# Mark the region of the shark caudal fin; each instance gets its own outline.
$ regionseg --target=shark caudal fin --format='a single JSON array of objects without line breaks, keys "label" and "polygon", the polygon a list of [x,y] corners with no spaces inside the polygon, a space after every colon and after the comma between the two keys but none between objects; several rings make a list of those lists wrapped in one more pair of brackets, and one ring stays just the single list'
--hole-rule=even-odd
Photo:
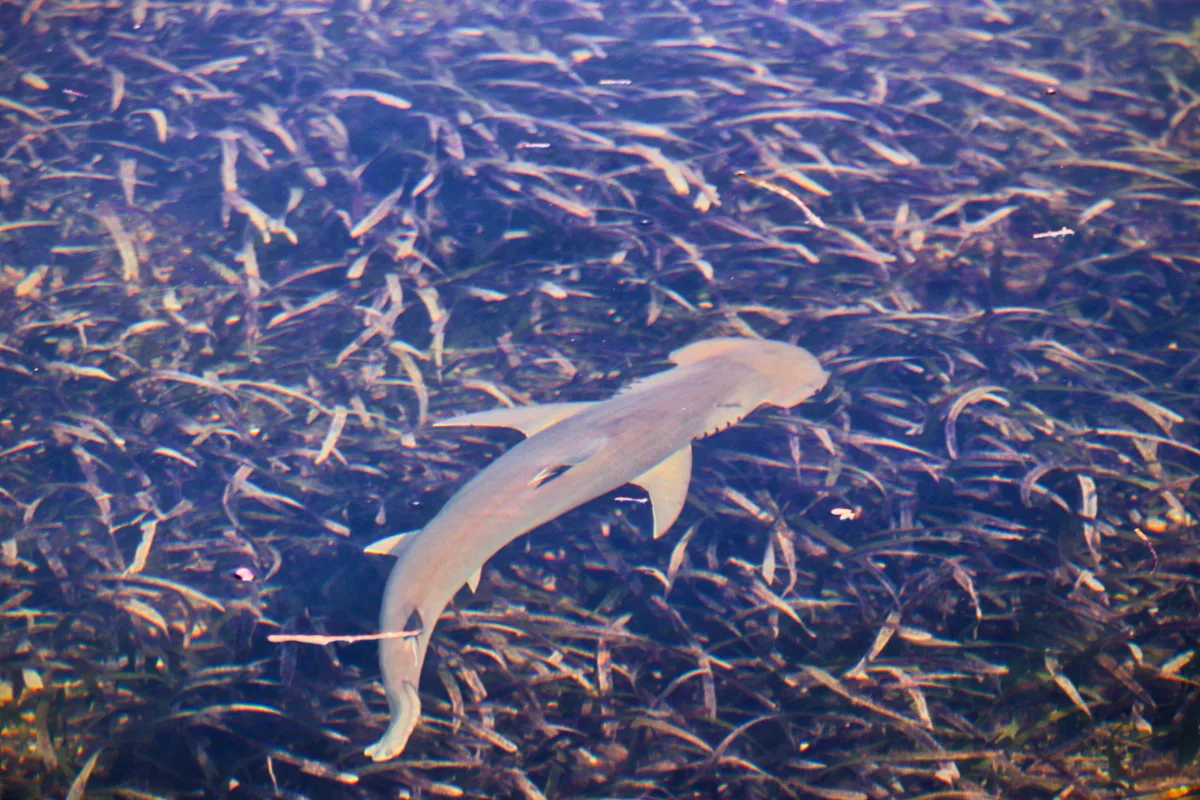
[{"label": "shark caudal fin", "polygon": [[396,757],[402,753],[420,718],[421,704],[416,686],[408,681],[402,681],[395,692],[387,694],[391,716],[390,723],[379,741],[365,749],[364,754],[373,761],[380,762],[389,760]]}]

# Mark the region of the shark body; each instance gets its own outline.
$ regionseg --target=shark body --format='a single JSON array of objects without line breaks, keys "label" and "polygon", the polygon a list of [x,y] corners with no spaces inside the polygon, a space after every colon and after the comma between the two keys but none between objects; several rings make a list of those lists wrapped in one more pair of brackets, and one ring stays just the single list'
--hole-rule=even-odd
[{"label": "shark body", "polygon": [[644,378],[608,400],[592,403],[561,403],[494,410],[452,418],[435,426],[510,427],[529,436],[467,482],[422,530],[387,538],[366,549],[398,557],[385,588],[380,624],[382,632],[420,631],[415,637],[380,640],[380,665],[392,720],[381,739],[364,752],[375,761],[386,761],[401,754],[420,718],[419,679],[434,625],[448,603],[464,584],[476,588],[483,563],[509,542],[570,510],[626,484],[639,485],[650,494],[656,539],[670,527],[684,507],[691,471],[691,442],[732,426],[761,405],[792,408],[822,388],[828,376],[810,352],[782,342],[729,338],[701,340],[670,354],[673,369]]}]

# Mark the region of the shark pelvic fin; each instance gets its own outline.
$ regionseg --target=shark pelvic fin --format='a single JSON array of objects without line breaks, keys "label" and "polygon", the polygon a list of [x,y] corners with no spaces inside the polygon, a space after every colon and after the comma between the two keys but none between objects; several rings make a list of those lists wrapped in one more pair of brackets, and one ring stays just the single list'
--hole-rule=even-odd
[{"label": "shark pelvic fin", "polygon": [[689,487],[692,464],[691,444],[689,444],[676,452],[631,482],[647,491],[650,496],[653,515],[654,539],[661,537],[677,519],[685,504]]},{"label": "shark pelvic fin", "polygon": [[434,423],[434,427],[500,427],[518,430],[530,437],[594,404],[585,402],[578,403],[551,403],[538,405],[501,408],[458,416]]}]

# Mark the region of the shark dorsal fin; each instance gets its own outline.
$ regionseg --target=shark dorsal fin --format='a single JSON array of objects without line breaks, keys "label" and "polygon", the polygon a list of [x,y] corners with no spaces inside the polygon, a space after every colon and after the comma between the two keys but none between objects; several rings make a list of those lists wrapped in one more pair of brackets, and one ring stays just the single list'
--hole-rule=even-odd
[{"label": "shark dorsal fin", "polygon": [[653,517],[654,539],[661,537],[677,519],[685,504],[689,486],[692,463],[691,444],[676,452],[631,482],[647,491],[650,496]]},{"label": "shark dorsal fin", "polygon": [[551,403],[538,405],[501,408],[458,416],[435,423],[433,427],[500,427],[518,430],[530,437],[594,404],[585,402],[576,403]]}]

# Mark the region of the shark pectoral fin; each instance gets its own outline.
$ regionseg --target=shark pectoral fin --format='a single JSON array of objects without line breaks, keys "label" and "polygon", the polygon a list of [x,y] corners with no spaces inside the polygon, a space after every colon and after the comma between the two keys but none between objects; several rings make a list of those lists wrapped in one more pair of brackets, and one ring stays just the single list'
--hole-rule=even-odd
[{"label": "shark pectoral fin", "polygon": [[467,581],[467,585],[471,590],[473,594],[476,593],[480,584],[482,575],[482,566],[470,576]]},{"label": "shark pectoral fin", "polygon": [[398,557],[402,555],[418,531],[410,531],[396,534],[380,539],[364,548],[364,553],[376,555],[390,555]]},{"label": "shark pectoral fin", "polygon": [[661,537],[677,519],[685,504],[689,485],[692,463],[691,445],[689,444],[665,459],[657,465],[631,482],[647,491],[650,497],[653,515],[654,539]]},{"label": "shark pectoral fin", "polygon": [[463,415],[434,423],[434,427],[500,427],[518,430],[529,437],[575,414],[593,404],[583,402],[579,403],[553,403],[538,405],[503,408]]}]

